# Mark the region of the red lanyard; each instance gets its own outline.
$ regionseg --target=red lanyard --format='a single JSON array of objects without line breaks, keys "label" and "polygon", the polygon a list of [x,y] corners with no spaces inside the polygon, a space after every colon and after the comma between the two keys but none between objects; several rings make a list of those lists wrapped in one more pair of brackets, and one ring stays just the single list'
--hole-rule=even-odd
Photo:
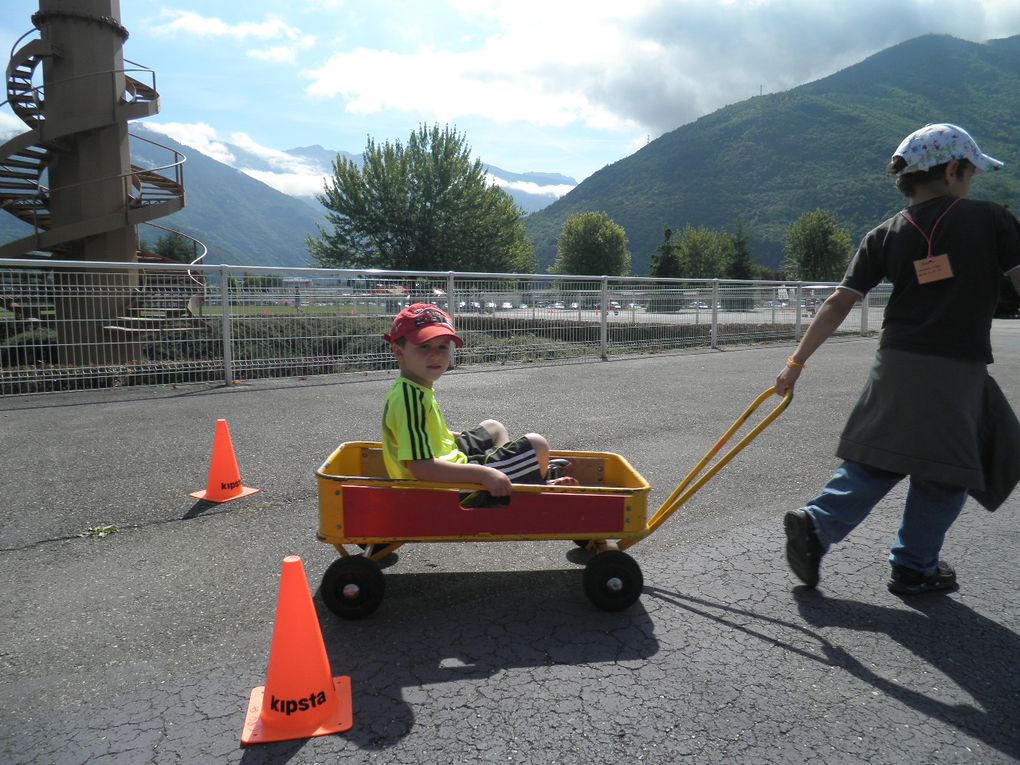
[{"label": "red lanyard", "polygon": [[950,210],[962,199],[958,196],[942,213],[935,222],[931,230],[931,235],[925,233],[918,224],[907,215],[905,211],[900,211],[898,214],[919,231],[926,241],[928,246],[928,260],[932,260],[932,244],[935,233],[938,226],[941,221]]}]

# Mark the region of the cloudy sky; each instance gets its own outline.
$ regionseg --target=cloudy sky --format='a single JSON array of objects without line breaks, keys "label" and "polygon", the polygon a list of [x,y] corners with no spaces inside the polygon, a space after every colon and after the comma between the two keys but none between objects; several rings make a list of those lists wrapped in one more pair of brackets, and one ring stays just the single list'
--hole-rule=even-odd
[{"label": "cloudy sky", "polygon": [[[635,151],[649,140],[726,105],[763,93],[777,92],[823,77],[896,43],[926,33],[948,33],[974,42],[1020,34],[1020,2],[1013,0],[493,0],[120,0],[121,21],[131,34],[124,47],[125,58],[155,70],[163,111],[145,122],[206,153],[236,165],[220,141],[238,144],[275,162],[273,173],[262,178],[289,192],[321,189],[321,180],[279,154],[280,150],[315,144],[359,154],[368,140],[405,142],[417,125],[437,122],[456,126],[482,161],[513,172],[558,172],[579,180]],[[30,27],[37,0],[1,0],[0,41],[8,49]],[[23,128],[6,107],[0,110],[0,132],[20,132]]]}]

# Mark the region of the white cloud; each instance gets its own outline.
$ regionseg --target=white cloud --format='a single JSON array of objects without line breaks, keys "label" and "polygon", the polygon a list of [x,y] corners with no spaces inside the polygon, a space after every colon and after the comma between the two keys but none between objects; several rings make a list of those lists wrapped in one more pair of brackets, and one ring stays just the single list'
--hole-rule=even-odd
[{"label": "white cloud", "polygon": [[28,126],[17,117],[9,112],[4,111],[0,111],[0,140],[5,141],[29,130]]},{"label": "white cloud", "polygon": [[146,122],[144,127],[168,136],[179,143],[189,146],[222,163],[234,166],[236,159],[226,146],[218,140],[215,129],[204,123],[162,123]]},{"label": "white cloud", "polygon": [[156,26],[151,30],[157,34],[176,34],[181,33],[198,37],[222,37],[242,41],[252,38],[259,40],[267,40],[286,39],[298,41],[308,37],[299,29],[288,24],[280,17],[268,14],[263,22],[248,22],[228,23],[217,17],[208,17],[189,11],[164,10],[161,15],[172,20]]},{"label": "white cloud", "polygon": [[509,190],[514,190],[533,195],[547,196],[556,199],[571,191],[575,186],[571,184],[557,184],[541,185],[533,182],[519,181],[511,181],[487,174],[486,179],[489,183]]},{"label": "white cloud", "polygon": [[308,197],[323,193],[325,177],[321,174],[309,173],[287,173],[263,171],[242,168],[241,172],[287,195]]},{"label": "white cloud", "polygon": [[145,127],[168,136],[178,142],[190,147],[215,160],[230,166],[288,195],[307,196],[322,193],[325,176],[322,171],[300,157],[295,157],[282,151],[260,145],[244,132],[236,132],[230,135],[230,143],[239,150],[250,154],[269,165],[270,170],[247,167],[243,159],[236,156],[217,134],[215,129],[203,123],[192,124],[178,123],[144,123]]},{"label": "white cloud", "polygon": [[164,10],[161,15],[171,21],[155,26],[152,31],[158,35],[184,34],[199,38],[209,37],[233,40],[237,42],[257,41],[266,42],[283,40],[289,43],[248,49],[247,56],[272,63],[293,63],[300,52],[313,48],[316,43],[316,36],[305,33],[299,28],[289,24],[280,17],[270,14],[261,22],[244,22],[228,23],[217,17],[206,17],[192,11]]},{"label": "white cloud", "polygon": [[[506,124],[517,121],[558,128],[582,125],[598,131],[650,133],[654,137],[723,106],[765,92],[775,92],[823,77],[896,43],[926,33],[946,33],[975,42],[1020,33],[1020,3],[1010,0],[927,0],[862,0],[838,6],[813,0],[628,0],[591,0],[583,4],[542,0],[447,0],[473,33],[442,38],[434,29],[423,30],[416,41],[393,35],[384,46],[337,49],[319,66],[303,73],[310,81],[306,92],[315,99],[342,99],[346,112],[358,116],[405,112],[421,120],[451,122],[474,116]],[[400,31],[428,26],[424,16],[401,19]]]},{"label": "white cloud", "polygon": [[248,135],[242,132],[234,132],[230,138],[231,142],[239,148],[252,154],[263,160],[275,171],[302,174],[317,173],[318,171],[312,164],[300,157],[296,157],[285,152],[258,144]]},{"label": "white cloud", "polygon": [[405,54],[358,49],[350,53],[335,54],[321,68],[306,73],[313,81],[307,90],[311,96],[319,98],[342,97],[347,101],[347,110],[354,114],[369,115],[392,110],[416,113],[441,122],[450,122],[462,117],[477,116],[503,123],[523,119],[541,125],[561,127],[580,121],[594,127],[620,129],[628,127],[630,122],[595,104],[580,90],[568,91],[557,86],[552,88],[539,71],[507,71],[506,58],[486,52]]},{"label": "white cloud", "polygon": [[[457,125],[485,161],[517,169],[543,167],[581,178],[654,138],[726,105],[763,93],[774,93],[823,77],[896,43],[928,33],[945,33],[976,42],[1020,33],[1020,1],[1001,0],[856,0],[852,4],[811,0],[485,0],[375,0],[299,0],[289,3],[203,3],[198,0],[171,0],[177,11],[153,11],[160,39],[147,38],[151,15],[129,43],[171,47],[183,60],[171,67],[142,57],[160,71],[165,109],[176,109],[170,119],[210,122],[225,131],[245,130],[275,144],[332,142],[347,150],[358,150],[367,135],[379,140],[403,140],[417,124],[435,122]],[[185,60],[179,47],[191,39],[205,50]],[[271,170],[251,159],[252,169]],[[265,106],[271,88],[272,108]]]}]

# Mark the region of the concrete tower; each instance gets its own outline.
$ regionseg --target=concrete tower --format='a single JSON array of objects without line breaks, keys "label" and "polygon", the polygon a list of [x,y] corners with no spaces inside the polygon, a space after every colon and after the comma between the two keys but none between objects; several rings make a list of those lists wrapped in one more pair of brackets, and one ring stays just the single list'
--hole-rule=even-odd
[{"label": "concrete tower", "polygon": [[[128,122],[160,111],[154,72],[137,65],[126,67],[122,47],[129,33],[120,23],[120,0],[40,0],[39,11],[32,16],[33,28],[18,41],[6,72],[7,103],[30,130],[0,146],[0,207],[32,226],[34,233],[0,247],[0,257],[22,257],[44,252],[60,260],[135,262],[139,246],[135,226],[184,208],[183,156],[167,150],[173,157],[162,170],[146,170],[131,165]],[[138,271],[87,271],[59,274],[53,291],[60,362],[93,365],[131,361],[139,355],[136,347],[124,338],[110,338],[110,321],[123,314],[138,284]]]}]

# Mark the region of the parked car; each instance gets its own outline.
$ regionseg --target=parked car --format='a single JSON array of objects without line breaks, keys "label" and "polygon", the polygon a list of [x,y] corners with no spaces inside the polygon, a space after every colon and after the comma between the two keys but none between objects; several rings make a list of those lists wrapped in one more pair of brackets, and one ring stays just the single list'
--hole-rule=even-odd
[{"label": "parked car", "polygon": [[557,301],[553,303],[552,307],[555,309],[564,309],[565,307],[564,303],[560,301]]},{"label": "parked car", "polygon": [[500,307],[502,310],[506,310],[514,308],[512,303],[508,301],[503,301],[505,302],[502,302]]}]

